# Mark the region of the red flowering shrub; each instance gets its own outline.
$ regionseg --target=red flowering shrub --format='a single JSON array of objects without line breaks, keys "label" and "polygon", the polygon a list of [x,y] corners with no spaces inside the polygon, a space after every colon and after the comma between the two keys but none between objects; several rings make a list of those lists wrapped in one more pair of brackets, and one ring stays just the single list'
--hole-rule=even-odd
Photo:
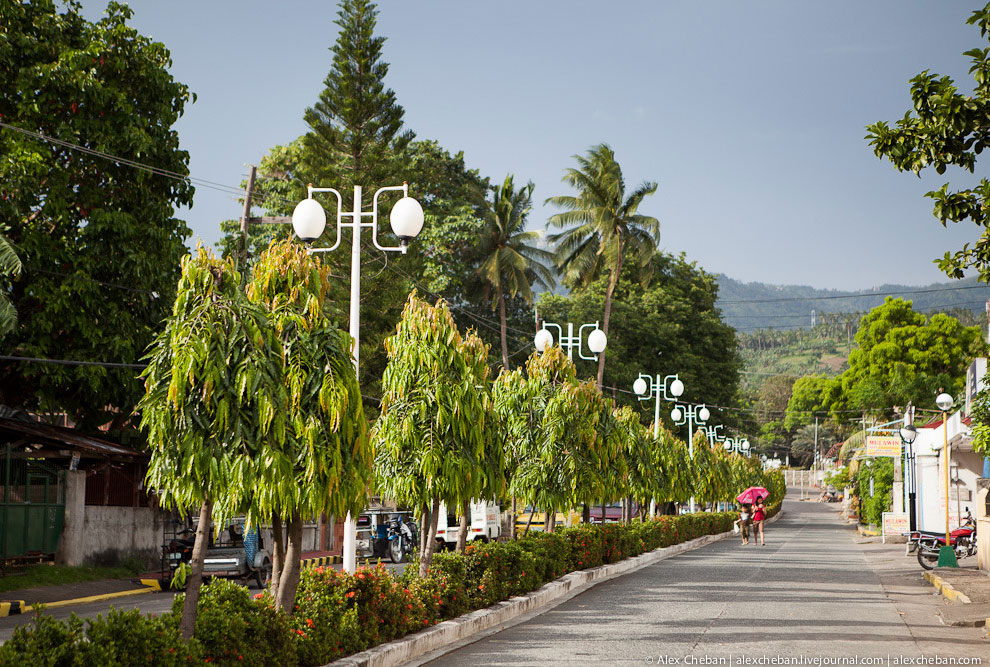
[{"label": "red flowering shrub", "polygon": [[482,608],[516,595],[525,594],[540,585],[540,579],[533,556],[515,542],[490,542],[486,544],[473,543],[467,547],[462,557],[465,561],[466,569],[466,588],[474,608]]},{"label": "red flowering shrub", "polygon": [[517,541],[520,547],[532,555],[536,567],[538,578],[538,586],[558,578],[569,571],[569,559],[571,546],[569,540],[558,532],[550,533],[536,532],[521,538]]}]

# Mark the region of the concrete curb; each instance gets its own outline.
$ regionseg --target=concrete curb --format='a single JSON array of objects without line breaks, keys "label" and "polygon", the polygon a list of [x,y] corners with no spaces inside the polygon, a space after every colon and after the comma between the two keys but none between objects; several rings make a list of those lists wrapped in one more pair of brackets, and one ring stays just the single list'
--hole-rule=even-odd
[{"label": "concrete curb", "polygon": [[301,568],[309,567],[330,566],[342,562],[342,558],[339,556],[323,556],[321,557],[314,557],[301,560]]},{"label": "concrete curb", "polygon": [[[686,542],[658,549],[615,563],[569,573],[524,596],[519,596],[438,624],[432,627],[374,647],[341,659],[329,664],[338,667],[393,667],[460,641],[545,606],[567,594],[637,570],[680,554],[694,550],[733,535],[732,530],[714,535],[708,535]],[[782,515],[781,511],[767,521],[772,522]]]},{"label": "concrete curb", "polygon": [[941,594],[950,601],[954,601],[970,605],[971,601],[969,597],[949,584],[935,573],[927,570],[924,574],[924,579],[931,584]]},{"label": "concrete curb", "polygon": [[37,608],[54,608],[70,606],[154,592],[160,592],[162,589],[159,581],[152,579],[141,579],[140,583],[145,587],[142,588],[57,601],[27,605],[24,600],[4,601],[0,603],[0,617],[29,613]]}]

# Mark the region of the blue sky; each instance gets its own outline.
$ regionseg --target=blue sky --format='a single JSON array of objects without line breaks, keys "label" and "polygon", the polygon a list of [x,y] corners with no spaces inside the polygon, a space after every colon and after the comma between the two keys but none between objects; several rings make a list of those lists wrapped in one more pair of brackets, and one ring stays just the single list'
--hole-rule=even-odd
[{"label": "blue sky", "polygon": [[[686,254],[707,270],[744,280],[853,290],[886,283],[918,285],[943,279],[931,260],[979,236],[974,225],[943,228],[933,217],[925,192],[950,180],[955,185],[974,182],[974,175],[951,173],[919,179],[875,158],[864,139],[864,126],[877,120],[894,121],[909,108],[908,79],[925,69],[953,76],[964,90],[970,87],[965,49],[987,46],[965,20],[978,4],[958,1],[668,1],[502,0],[495,2],[385,0],[379,4],[378,34],[388,37],[383,58],[392,65],[387,80],[405,109],[408,128],[454,152],[463,150],[468,165],[499,182],[508,172],[537,184],[531,226],[541,229],[553,209],[541,205],[546,197],[569,192],[559,179],[573,156],[602,141],[613,145],[630,187],[646,179],[659,181],[659,191],[642,210],[660,219],[663,249]],[[332,1],[135,1],[133,24],[171,49],[174,75],[199,96],[176,127],[195,177],[236,186],[272,145],[289,142],[307,130],[301,116],[321,92],[336,35]],[[219,221],[241,215],[234,196],[198,187],[193,209],[181,212],[199,239],[212,243],[219,237]],[[86,16],[98,19],[106,3],[83,0]]]}]

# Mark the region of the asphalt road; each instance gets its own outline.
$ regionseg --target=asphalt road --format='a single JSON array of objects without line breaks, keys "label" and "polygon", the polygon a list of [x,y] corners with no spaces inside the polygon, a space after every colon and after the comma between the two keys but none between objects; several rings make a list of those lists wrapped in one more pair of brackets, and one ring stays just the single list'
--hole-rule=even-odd
[{"label": "asphalt road", "polygon": [[860,544],[851,529],[839,521],[834,507],[788,500],[783,517],[767,528],[767,546],[741,546],[737,539],[727,539],[600,584],[550,610],[442,656],[430,664],[441,665],[652,664],[709,665],[786,664],[758,660],[858,658],[858,664],[896,664],[896,657],[943,656],[978,657],[990,665],[990,645],[982,629],[944,627],[933,613],[940,601],[923,579],[914,557],[905,557],[903,545]]}]

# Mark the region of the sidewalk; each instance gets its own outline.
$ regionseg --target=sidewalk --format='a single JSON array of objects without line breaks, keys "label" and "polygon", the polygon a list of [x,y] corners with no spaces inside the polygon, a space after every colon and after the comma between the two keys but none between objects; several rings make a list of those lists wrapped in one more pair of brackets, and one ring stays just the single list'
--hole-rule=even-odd
[{"label": "sidewalk", "polygon": [[[140,579],[108,579],[10,591],[4,594],[0,601],[0,617],[29,613],[35,606],[43,604],[50,608],[79,605],[87,603],[160,591],[168,587],[168,580],[161,580],[161,572],[143,574]],[[341,557],[325,551],[302,552],[302,567],[330,566],[341,563]]]},{"label": "sidewalk", "polygon": [[947,568],[942,567],[925,573],[924,577],[943,597],[953,603],[939,610],[942,622],[946,625],[976,627],[990,627],[990,576],[987,572],[971,567]]}]

